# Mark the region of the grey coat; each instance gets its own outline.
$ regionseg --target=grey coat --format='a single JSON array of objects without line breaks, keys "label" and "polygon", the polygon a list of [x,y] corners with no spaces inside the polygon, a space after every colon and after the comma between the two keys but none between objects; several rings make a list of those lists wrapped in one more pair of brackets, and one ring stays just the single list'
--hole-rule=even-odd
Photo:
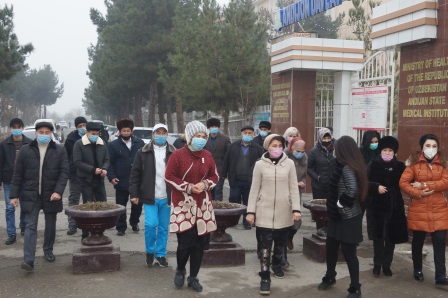
[{"label": "grey coat", "polygon": [[91,143],[85,134],[80,140],[76,141],[73,150],[73,161],[77,169],[78,178],[79,177],[85,178],[88,182],[91,182],[95,174],[95,162],[93,153],[92,146],[96,146],[96,155],[98,163],[98,167],[106,170],[109,168],[110,162],[107,146],[100,137],[95,145]]}]

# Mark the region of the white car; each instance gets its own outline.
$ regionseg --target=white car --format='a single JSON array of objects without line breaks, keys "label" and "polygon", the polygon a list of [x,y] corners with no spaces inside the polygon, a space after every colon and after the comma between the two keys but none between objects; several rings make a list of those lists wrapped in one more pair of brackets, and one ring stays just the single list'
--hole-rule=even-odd
[{"label": "white car", "polygon": [[143,140],[145,144],[147,144],[151,142],[153,129],[152,127],[134,127],[133,133],[132,133],[134,136]]},{"label": "white car", "polygon": [[69,126],[67,122],[65,121],[61,121],[60,120],[59,125],[61,128],[62,129],[69,129]]},{"label": "white car", "polygon": [[116,134],[118,130],[117,127],[116,127],[112,125],[104,125],[104,126],[107,131],[109,135],[109,142],[110,142],[116,139],[117,134]]}]

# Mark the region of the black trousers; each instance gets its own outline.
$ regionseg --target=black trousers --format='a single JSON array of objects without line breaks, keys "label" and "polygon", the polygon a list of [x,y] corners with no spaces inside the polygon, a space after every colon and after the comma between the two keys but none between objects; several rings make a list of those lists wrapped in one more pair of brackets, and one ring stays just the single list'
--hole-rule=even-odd
[{"label": "black trousers", "polygon": [[[433,246],[435,269],[435,276],[436,280],[443,279],[446,275],[445,253],[446,247],[446,230],[442,230],[440,231],[436,231],[431,234]],[[414,270],[421,271],[423,266],[422,255],[422,250],[426,234],[427,233],[423,231],[419,231],[413,230],[412,251],[412,255]]]},{"label": "black trousers", "polygon": [[[271,264],[272,267],[281,266],[281,262],[283,257],[285,240],[288,235],[288,229],[275,230],[269,229],[259,228],[257,227],[256,233],[258,246],[260,249],[260,258],[261,272],[269,272]],[[271,261],[271,253],[272,255],[272,264]]]},{"label": "black trousers", "polygon": [[[106,203],[107,199],[104,182],[104,178],[100,177],[94,177],[90,183],[85,178],[80,177],[79,179],[81,183],[81,189],[83,204],[85,204],[88,202],[104,201]],[[82,229],[82,238],[88,237],[89,233],[88,229]]]},{"label": "black trousers", "polygon": [[336,272],[335,270],[337,262],[338,256],[339,248],[340,246],[348,266],[351,282],[350,287],[360,288],[359,277],[359,262],[357,256],[357,244],[345,243],[328,236],[327,235],[326,242],[326,256],[327,270],[326,275],[331,278],[336,276]]},{"label": "black trousers", "polygon": [[374,265],[377,266],[381,266],[384,268],[390,268],[393,258],[394,253],[395,245],[386,240],[380,239],[382,240],[373,240],[374,248]]},{"label": "black trousers", "polygon": [[287,247],[288,241],[292,241],[294,237],[298,230],[291,228],[289,228],[287,233],[287,237],[285,237],[284,250],[284,256],[283,256],[285,264],[287,261]]},{"label": "black trousers", "polygon": [[[141,221],[139,219],[140,217],[142,212],[142,208],[143,204],[139,202],[138,204],[132,204],[131,202],[131,211],[129,223],[132,226],[137,224]],[[126,190],[122,190],[116,189],[116,204],[118,204],[127,207],[127,204],[129,200],[129,192]],[[116,230],[119,231],[126,231],[127,227],[126,218],[127,220],[127,214],[125,213],[120,216],[116,226]]]}]

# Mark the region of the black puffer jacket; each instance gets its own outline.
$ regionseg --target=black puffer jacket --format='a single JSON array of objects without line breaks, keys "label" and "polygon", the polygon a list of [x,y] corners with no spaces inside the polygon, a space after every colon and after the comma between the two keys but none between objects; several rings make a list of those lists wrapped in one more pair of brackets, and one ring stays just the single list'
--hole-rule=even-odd
[{"label": "black puffer jacket", "polygon": [[[10,183],[13,175],[14,168],[16,157],[16,150],[13,139],[12,135],[3,141],[0,145],[0,186],[2,182]],[[22,136],[22,146],[30,143],[32,140],[23,135]]]},{"label": "black puffer jacket", "polygon": [[98,163],[98,168],[108,170],[110,162],[107,146],[107,144],[99,137],[96,143],[91,143],[85,134],[80,140],[76,141],[73,150],[73,160],[75,165],[77,169],[77,173],[78,177],[84,178],[89,182],[91,182],[95,174],[95,157],[93,153],[94,152],[92,146],[95,146],[96,159]]},{"label": "black puffer jacket", "polygon": [[364,133],[360,150],[364,160],[364,162],[366,166],[372,161],[376,159],[380,154],[380,150],[379,152],[378,148],[374,150],[370,149],[370,144],[372,140],[372,139],[376,137],[379,141],[381,137],[380,138],[380,134],[377,131],[369,130]]},{"label": "black puffer jacket", "polygon": [[[39,196],[39,184],[40,156],[37,141],[33,140],[30,144],[23,146],[19,152],[17,159],[11,184],[10,198],[18,198],[21,190],[20,200],[21,210],[27,213],[31,211]],[[62,200],[50,201],[51,195],[55,192],[62,196],[66,186],[69,175],[69,168],[66,150],[61,146],[51,141],[48,146],[44,159],[42,171],[41,188],[41,194],[44,202],[43,209],[45,213],[54,213],[61,212],[63,208]]]},{"label": "black puffer jacket", "polygon": [[[404,163],[397,160],[395,156],[393,160],[387,163],[380,158],[371,162],[368,168],[369,189],[367,199],[367,208],[366,212],[367,218],[367,227],[369,239],[374,240],[385,239],[390,236],[398,235],[400,239],[388,239],[393,243],[400,243],[401,239],[407,240],[407,235],[406,230],[402,233],[395,233],[385,228],[387,223],[395,223],[390,226],[398,228],[400,223],[406,223],[403,198],[399,186],[399,180],[406,167]],[[383,194],[378,194],[378,187],[381,185],[387,187],[387,192]],[[386,230],[387,235],[383,234]]]},{"label": "black puffer jacket", "polygon": [[81,139],[81,137],[78,132],[78,130],[74,130],[67,135],[66,140],[64,144],[65,150],[66,148],[69,163],[70,171],[70,177],[71,179],[75,177],[76,177],[77,173],[76,167],[73,161],[73,149],[74,145],[77,140]]},{"label": "black puffer jacket", "polygon": [[329,191],[329,180],[335,166],[335,159],[333,155],[333,149],[328,149],[322,146],[320,142],[318,142],[308,155],[307,173],[311,177],[313,196],[314,199],[324,199],[328,197]]},{"label": "black puffer jacket", "polygon": [[[132,167],[129,182],[129,192],[131,198],[139,198],[140,203],[154,205],[155,203],[156,163],[153,142],[147,144],[137,152]],[[167,164],[171,154],[177,149],[173,146],[168,144],[166,148],[166,153],[165,164]],[[168,205],[171,205],[171,188],[167,185],[166,189],[168,202]]]}]

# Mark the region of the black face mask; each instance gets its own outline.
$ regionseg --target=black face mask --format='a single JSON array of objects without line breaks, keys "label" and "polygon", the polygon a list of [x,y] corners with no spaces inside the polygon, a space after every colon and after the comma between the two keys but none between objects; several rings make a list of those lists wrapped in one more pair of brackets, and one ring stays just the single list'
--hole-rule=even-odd
[{"label": "black face mask", "polygon": [[126,137],[122,136],[122,138],[123,140],[128,141],[131,137],[131,135]]},{"label": "black face mask", "polygon": [[331,141],[323,142],[324,141],[321,142],[322,146],[327,147],[331,144]]}]

